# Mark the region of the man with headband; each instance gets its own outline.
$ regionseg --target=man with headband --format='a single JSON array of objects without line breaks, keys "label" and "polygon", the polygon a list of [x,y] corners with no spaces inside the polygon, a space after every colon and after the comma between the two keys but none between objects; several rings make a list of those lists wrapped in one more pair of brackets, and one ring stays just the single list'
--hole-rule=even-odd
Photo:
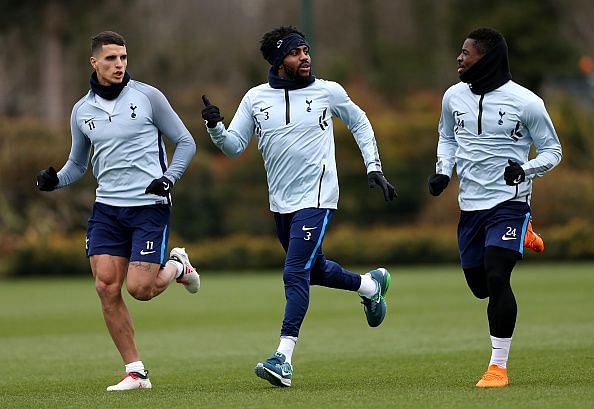
[{"label": "man with headband", "polygon": [[292,355],[309,302],[310,284],[357,292],[361,297],[368,324],[373,327],[379,326],[386,315],[385,295],[390,283],[390,274],[385,268],[379,268],[362,275],[347,271],[337,263],[326,259],[322,251],[322,245],[329,223],[337,208],[339,190],[336,165],[332,118],[337,117],[344,121],[353,134],[361,151],[370,187],[379,186],[386,202],[397,197],[394,188],[384,177],[372,127],[364,112],[350,100],[344,89],[338,83],[317,79],[312,75],[309,46],[303,34],[293,27],[280,27],[265,34],[262,39],[260,50],[271,66],[266,83],[253,88],[247,92],[228,128],[224,126],[219,108],[211,104],[207,97],[203,97],[206,106],[202,112],[211,139],[228,157],[235,157],[244,152],[254,135],[262,155],[267,175],[270,207],[275,219],[278,238],[286,252],[283,277],[285,289],[286,303],[278,348],[269,358],[258,363],[255,369],[256,375],[277,386],[290,386],[292,379]]},{"label": "man with headband", "polygon": [[[522,257],[524,245],[542,251],[542,243],[534,248],[539,239],[530,229],[530,205],[532,181],[548,172],[559,163],[562,157],[562,149],[551,120],[540,97],[511,80],[505,39],[496,30],[481,28],[469,33],[457,58],[460,82],[449,88],[443,97],[441,118],[439,122],[436,173],[429,178],[429,192],[436,197],[448,186],[454,165],[459,179],[459,204],[461,212],[458,228],[458,243],[462,268],[471,291],[479,299],[489,298],[487,312],[492,349],[491,359],[487,371],[475,386],[480,387],[503,387],[508,385],[507,361],[517,313],[517,305],[510,283],[511,273],[518,259]],[[528,156],[532,145],[536,147],[537,155],[529,160]]]}]

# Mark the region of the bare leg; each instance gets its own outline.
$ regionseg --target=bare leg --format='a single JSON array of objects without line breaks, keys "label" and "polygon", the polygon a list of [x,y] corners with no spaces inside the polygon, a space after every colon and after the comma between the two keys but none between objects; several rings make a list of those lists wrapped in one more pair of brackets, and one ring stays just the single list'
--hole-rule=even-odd
[{"label": "bare leg", "polygon": [[132,319],[125,303],[122,297],[121,289],[129,263],[127,259],[122,257],[107,255],[95,255],[90,257],[90,261],[93,274],[95,278],[95,286],[101,302],[104,319],[111,337],[125,364],[140,360],[134,338],[134,329]]}]

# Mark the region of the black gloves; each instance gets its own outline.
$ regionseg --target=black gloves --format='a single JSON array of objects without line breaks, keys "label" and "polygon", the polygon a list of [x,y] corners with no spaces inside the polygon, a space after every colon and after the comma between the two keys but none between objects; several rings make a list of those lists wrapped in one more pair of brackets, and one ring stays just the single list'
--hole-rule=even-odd
[{"label": "black gloves", "polygon": [[53,191],[56,187],[58,185],[59,181],[56,170],[51,166],[49,168],[40,172],[37,177],[37,188],[41,191]]},{"label": "black gloves", "polygon": [[430,194],[434,196],[439,196],[447,186],[451,178],[446,175],[440,174],[432,174],[428,179],[428,185]]},{"label": "black gloves", "polygon": [[397,193],[396,193],[394,188],[388,181],[384,176],[382,172],[377,171],[373,171],[367,174],[369,187],[372,188],[379,184],[382,190],[384,195],[385,201],[392,200],[397,197]]},{"label": "black gloves", "polygon": [[160,196],[164,196],[164,197],[168,196],[171,191],[173,184],[169,179],[164,176],[158,179],[154,179],[145,190],[145,194],[154,194]]},{"label": "black gloves", "polygon": [[203,94],[202,99],[205,107],[202,111],[202,117],[205,121],[207,126],[210,128],[214,128],[218,122],[220,122],[225,118],[221,117],[219,108],[216,106],[211,104],[207,96]]},{"label": "black gloves", "polygon": [[504,178],[507,185],[514,186],[519,184],[525,181],[525,172],[522,168],[520,164],[512,160],[508,160],[509,165],[505,167],[504,174]]}]

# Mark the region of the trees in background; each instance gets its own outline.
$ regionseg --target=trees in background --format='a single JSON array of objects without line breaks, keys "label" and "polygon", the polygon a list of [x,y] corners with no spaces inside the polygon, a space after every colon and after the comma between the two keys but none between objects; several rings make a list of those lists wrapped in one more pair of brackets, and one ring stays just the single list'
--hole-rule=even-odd
[{"label": "trees in background", "polygon": [[[202,94],[212,95],[229,121],[243,94],[251,87],[266,80],[267,66],[258,52],[260,34],[280,24],[301,25],[299,2],[288,2],[281,7],[271,0],[214,2],[177,1],[174,7],[162,0],[126,1],[106,0],[90,7],[82,0],[21,1],[5,0],[0,5],[0,210],[0,275],[7,256],[28,257],[42,265],[45,250],[57,246],[63,250],[49,251],[47,257],[67,259],[80,256],[79,243],[94,196],[95,182],[90,172],[81,181],[63,191],[44,194],[34,191],[35,174],[49,165],[62,166],[71,147],[68,126],[70,107],[88,90],[90,36],[106,28],[121,32],[128,39],[129,69],[134,78],[154,84],[165,91],[197,141],[198,153],[180,184],[175,186],[174,234],[195,245],[195,251],[212,264],[244,260],[251,254],[261,264],[278,256],[266,246],[275,246],[273,225],[268,210],[266,182],[261,157],[254,146],[233,164],[210,143],[200,116]],[[425,253],[438,259],[449,254],[457,212],[455,183],[438,202],[426,193],[426,178],[433,170],[441,95],[456,80],[455,58],[466,34],[481,24],[498,28],[507,36],[513,78],[544,95],[565,150],[561,167],[535,185],[534,214],[539,229],[556,229],[551,254],[594,254],[586,248],[567,245],[582,236],[584,226],[592,231],[591,209],[594,205],[594,121],[591,116],[592,100],[578,100],[553,78],[565,77],[577,88],[585,85],[576,68],[576,56],[594,44],[587,16],[594,17],[594,6],[586,0],[573,0],[576,8],[557,0],[491,1],[488,7],[476,0],[431,1],[327,0],[311,2],[314,15],[314,70],[319,77],[341,81],[351,96],[366,111],[374,125],[384,169],[401,197],[387,206],[378,192],[367,188],[362,161],[351,134],[337,121],[336,144],[341,191],[340,212],[334,223],[340,244],[328,242],[337,251],[364,252],[369,260],[408,251],[410,261]],[[434,242],[420,231],[437,230]]]},{"label": "trees in background", "polygon": [[[87,88],[90,69],[88,62],[90,36],[108,28],[121,32],[129,41],[130,70],[134,78],[157,84],[183,104],[179,109],[189,112],[198,106],[200,92],[206,89],[220,89],[235,101],[250,87],[266,79],[266,66],[258,50],[261,33],[281,24],[303,25],[301,1],[286,2],[281,6],[272,0],[211,2],[177,1],[174,8],[164,0],[122,1],[108,0],[91,4],[82,0],[5,0],[0,5],[0,72],[4,74],[0,88],[0,116],[32,116],[41,118],[53,126],[66,123],[70,107]],[[325,0],[310,2],[313,15],[314,68],[317,75],[342,81],[355,78],[366,83],[389,101],[398,102],[402,94],[421,88],[443,89],[456,79],[455,58],[465,34],[480,25],[488,25],[503,30],[509,43],[513,76],[526,85],[538,89],[544,79],[576,72],[578,50],[587,53],[594,49],[594,38],[588,24],[594,17],[594,6],[586,0],[524,0],[513,2],[494,0],[487,5],[480,0],[404,0],[396,2],[385,0]]]}]

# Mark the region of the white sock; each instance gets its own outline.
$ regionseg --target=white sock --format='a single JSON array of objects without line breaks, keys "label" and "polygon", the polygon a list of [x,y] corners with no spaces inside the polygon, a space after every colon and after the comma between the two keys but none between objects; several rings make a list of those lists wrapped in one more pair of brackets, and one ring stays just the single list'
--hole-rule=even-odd
[{"label": "white sock", "polygon": [[184,267],[182,263],[176,260],[175,260],[169,259],[166,264],[169,263],[173,263],[175,266],[177,270],[175,277],[175,279],[179,278],[182,275],[183,271],[183,267]]},{"label": "white sock", "polygon": [[489,365],[496,365],[502,368],[506,368],[506,364],[508,359],[509,352],[512,338],[498,338],[491,335],[492,351],[491,359]]},{"label": "white sock", "polygon": [[138,372],[146,376],[146,372],[142,361],[136,361],[126,364],[125,365],[125,372],[127,373],[134,372]]},{"label": "white sock", "polygon": [[364,274],[366,275],[361,275],[361,284],[358,290],[359,295],[369,298],[376,294],[377,290],[378,290],[377,283],[369,274]]},{"label": "white sock", "polygon": [[294,349],[298,338],[290,336],[281,336],[279,345],[276,351],[283,353],[286,358],[286,362],[291,363],[292,355]]}]

